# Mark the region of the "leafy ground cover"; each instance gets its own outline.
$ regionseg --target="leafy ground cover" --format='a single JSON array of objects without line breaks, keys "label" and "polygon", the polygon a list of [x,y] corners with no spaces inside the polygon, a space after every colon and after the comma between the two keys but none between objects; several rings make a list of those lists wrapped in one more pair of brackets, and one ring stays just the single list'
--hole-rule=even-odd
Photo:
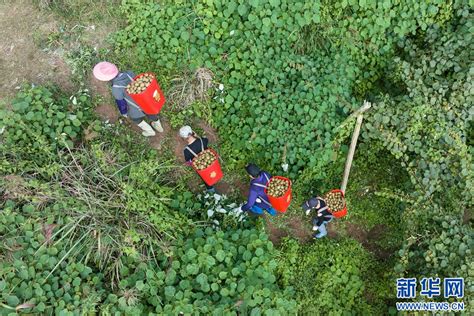
[{"label": "leafy ground cover", "polygon": [[[67,314],[204,314],[225,315],[352,314],[377,315],[394,313],[396,277],[465,277],[467,314],[472,310],[472,141],[472,14],[467,1],[313,1],[260,0],[244,1],[121,1],[101,1],[91,9],[91,0],[73,1],[36,1],[43,14],[60,19],[64,26],[46,35],[40,32],[32,42],[49,54],[62,49],[76,87],[24,87],[0,113],[0,313]],[[109,59],[136,71],[154,71],[170,100],[164,114],[165,134],[143,141],[130,125],[116,116],[107,89],[90,80],[90,68],[100,59]],[[366,115],[347,192],[348,217],[329,223],[329,238],[311,243],[309,221],[298,207],[308,197],[338,187],[354,119],[348,116],[366,97],[374,104]],[[288,212],[273,219],[244,216],[237,211],[248,181],[241,168],[247,161],[254,161],[273,173],[292,177],[294,199]],[[220,185],[227,197],[199,195],[198,178],[180,164],[182,144],[175,129],[186,122],[210,138],[222,155],[226,182]],[[89,26],[98,19],[97,30],[122,25],[122,29],[107,40]],[[288,172],[281,171],[284,162],[290,165]]]}]

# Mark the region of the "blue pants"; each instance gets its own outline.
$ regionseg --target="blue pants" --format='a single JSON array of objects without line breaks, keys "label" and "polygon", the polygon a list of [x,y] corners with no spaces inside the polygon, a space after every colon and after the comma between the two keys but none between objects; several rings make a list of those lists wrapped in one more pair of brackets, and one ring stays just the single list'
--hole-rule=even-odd
[{"label": "blue pants", "polygon": [[[250,211],[251,211],[256,214],[260,214],[259,215],[263,214],[263,209],[255,205],[251,207]],[[273,207],[269,207],[269,208],[265,210],[272,216],[274,216],[278,213],[277,212]]]},{"label": "blue pants", "polygon": [[314,234],[313,237],[317,238],[321,238],[326,236],[327,234],[326,225],[333,219],[332,217],[329,221],[325,221],[318,227],[319,232],[318,234]]}]

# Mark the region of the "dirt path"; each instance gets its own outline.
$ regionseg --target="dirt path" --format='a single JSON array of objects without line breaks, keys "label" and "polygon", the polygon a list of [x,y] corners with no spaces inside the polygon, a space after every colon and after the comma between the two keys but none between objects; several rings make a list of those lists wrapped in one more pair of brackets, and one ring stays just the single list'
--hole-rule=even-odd
[{"label": "dirt path", "polygon": [[53,83],[59,85],[66,91],[71,91],[73,87],[70,78],[71,73],[65,61],[59,52],[46,52],[40,49],[36,42],[40,35],[50,34],[58,28],[58,23],[55,19],[53,14],[40,11],[29,1],[19,0],[9,0],[0,2],[0,68],[3,74],[0,79],[0,99],[7,100],[14,96],[19,88],[23,83],[44,84],[49,84]]}]

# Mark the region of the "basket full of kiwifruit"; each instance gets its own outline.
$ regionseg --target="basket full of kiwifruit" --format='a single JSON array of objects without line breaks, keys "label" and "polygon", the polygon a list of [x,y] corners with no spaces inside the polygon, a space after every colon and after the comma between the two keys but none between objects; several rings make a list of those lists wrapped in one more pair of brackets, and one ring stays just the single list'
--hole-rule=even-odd
[{"label": "basket full of kiwifruit", "polygon": [[200,152],[192,161],[192,166],[195,170],[201,177],[207,185],[212,185],[218,182],[223,176],[217,153],[213,149],[209,148]]},{"label": "basket full of kiwifruit", "polygon": [[276,210],[280,212],[286,212],[291,202],[292,197],[291,190],[291,180],[287,178],[279,176],[272,176],[266,185],[265,192],[267,194],[269,201]]},{"label": "basket full of kiwifruit", "polygon": [[327,205],[329,210],[332,214],[334,216],[338,218],[345,216],[347,213],[347,207],[343,191],[338,189],[334,189],[326,193],[323,197],[323,198]]},{"label": "basket full of kiwifruit", "polygon": [[159,113],[161,109],[165,102],[165,97],[158,84],[156,77],[153,73],[143,73],[136,76],[126,87],[126,92],[145,113],[151,115],[155,115]]}]

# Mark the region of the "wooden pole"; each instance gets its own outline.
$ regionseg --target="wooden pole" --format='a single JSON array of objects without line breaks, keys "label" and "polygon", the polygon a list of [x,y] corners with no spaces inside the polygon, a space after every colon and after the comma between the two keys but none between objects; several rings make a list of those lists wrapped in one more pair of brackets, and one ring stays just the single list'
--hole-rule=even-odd
[{"label": "wooden pole", "polygon": [[342,184],[341,185],[341,191],[345,192],[347,185],[351,167],[359,135],[363,119],[363,113],[371,107],[371,103],[365,100],[363,106],[352,115],[357,115],[357,119],[355,128],[352,137],[351,143],[346,161]]}]

